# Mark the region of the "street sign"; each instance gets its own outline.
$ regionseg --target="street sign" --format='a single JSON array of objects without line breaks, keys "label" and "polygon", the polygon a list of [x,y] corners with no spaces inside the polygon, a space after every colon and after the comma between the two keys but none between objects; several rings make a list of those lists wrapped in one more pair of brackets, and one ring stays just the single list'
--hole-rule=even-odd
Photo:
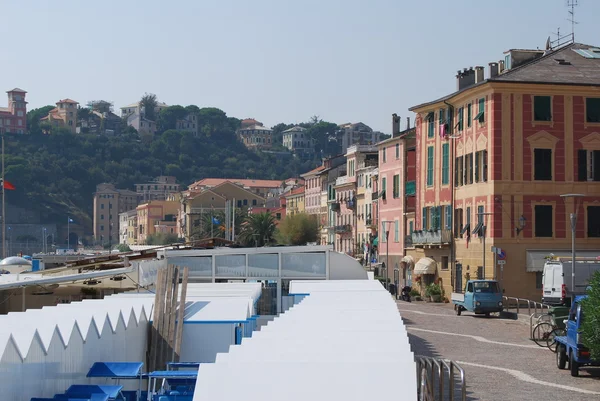
[{"label": "street sign", "polygon": [[504,260],[506,259],[506,255],[504,251],[500,249],[499,250],[499,251],[497,255],[498,260]]},{"label": "street sign", "polygon": [[491,252],[493,253],[497,253],[498,248],[497,248],[493,246],[491,248]]},{"label": "street sign", "polygon": [[502,265],[506,264],[506,261],[504,260],[499,260],[497,261],[498,265]]}]

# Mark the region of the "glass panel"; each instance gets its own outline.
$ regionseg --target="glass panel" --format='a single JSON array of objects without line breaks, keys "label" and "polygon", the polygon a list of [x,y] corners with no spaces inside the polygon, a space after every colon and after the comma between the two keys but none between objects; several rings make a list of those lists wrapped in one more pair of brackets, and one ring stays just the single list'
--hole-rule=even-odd
[{"label": "glass panel", "polygon": [[246,262],[245,255],[218,255],[220,256],[215,256],[216,276],[221,277],[244,277],[246,273],[245,268]]},{"label": "glass panel", "polygon": [[250,254],[248,257],[248,262],[249,268],[248,277],[278,277],[278,254]]},{"label": "glass panel", "polygon": [[323,251],[318,253],[298,253],[282,254],[282,277],[326,277],[326,255]]},{"label": "glass panel", "polygon": [[167,263],[170,264],[177,265],[181,267],[189,267],[189,272],[191,276],[212,277],[212,258],[209,256],[203,256],[201,257],[167,257]]}]

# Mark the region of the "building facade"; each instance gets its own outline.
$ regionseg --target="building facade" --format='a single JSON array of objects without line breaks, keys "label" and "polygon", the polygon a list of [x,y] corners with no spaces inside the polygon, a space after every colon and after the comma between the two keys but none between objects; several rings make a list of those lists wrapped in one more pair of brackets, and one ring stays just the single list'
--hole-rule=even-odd
[{"label": "building facade", "polygon": [[137,212],[134,208],[134,210],[130,210],[125,212],[119,213],[119,244],[130,244],[130,236],[131,232],[129,228],[129,225],[132,217],[135,216],[137,217]]},{"label": "building facade", "polygon": [[342,154],[346,154],[349,148],[354,145],[369,145],[373,146],[381,140],[381,133],[373,130],[368,126],[361,122],[357,123],[350,123],[339,125],[338,138],[341,138],[341,148]]},{"label": "building facade", "polygon": [[129,190],[117,189],[113,184],[103,183],[96,186],[96,191],[93,195],[93,224],[94,242],[100,245],[119,244],[119,214],[136,208],[137,204],[137,194]]},{"label": "building facade", "polygon": [[282,132],[282,142],[283,146],[287,148],[292,152],[302,157],[310,157],[314,152],[314,142],[307,133],[307,129],[300,126],[296,126],[286,130]]},{"label": "building facade", "polygon": [[188,190],[192,192],[197,192],[202,190],[209,189],[219,186],[226,182],[229,182],[237,185],[252,193],[256,194],[260,197],[265,198],[277,196],[283,192],[284,188],[296,186],[301,184],[297,179],[291,180],[287,180],[284,184],[279,180],[240,179],[234,178],[205,178],[195,182],[188,187]]},{"label": "building facade", "polygon": [[60,100],[56,104],[56,108],[50,110],[48,115],[42,118],[41,121],[49,124],[53,127],[62,127],[67,129],[72,133],[77,133],[77,106],[79,103],[69,98]]},{"label": "building facade", "polygon": [[[600,59],[594,49],[582,44],[572,43],[560,48],[543,51],[509,50],[503,61],[490,63],[489,75],[485,80],[483,67],[462,70],[457,76],[457,93],[411,108],[417,114],[416,133],[417,190],[416,195],[416,228],[412,235],[416,264],[414,273],[421,272],[426,284],[438,278],[447,295],[453,290],[461,290],[468,279],[497,278],[508,295],[538,300],[542,297],[542,271],[545,259],[550,254],[570,256],[571,233],[569,215],[577,212],[576,242],[579,254],[585,254],[585,250],[597,250],[600,245],[600,173],[595,161],[600,152]],[[581,198],[563,197],[559,195],[575,193],[586,195]]]},{"label": "building facade", "polygon": [[150,201],[139,206],[135,209],[137,213],[137,243],[141,245],[146,245],[150,236],[159,233],[177,235],[177,216],[180,205],[178,201],[166,201]]},{"label": "building facade", "polygon": [[238,139],[249,149],[270,149],[272,146],[272,130],[266,127],[260,122],[250,118],[242,120],[240,128],[236,132]]},{"label": "building facade", "polygon": [[295,188],[285,194],[286,202],[286,217],[296,215],[296,214],[305,213],[305,186],[301,186],[296,188]]},{"label": "building facade", "polygon": [[15,88],[7,92],[8,98],[8,103],[7,107],[0,107],[0,134],[8,133],[19,134],[23,134],[27,132],[27,103],[25,99],[27,92],[19,88]]},{"label": "building facade", "polygon": [[141,184],[135,184],[136,193],[137,193],[138,204],[139,204],[154,200],[167,200],[170,195],[180,192],[180,186],[177,182],[176,177],[172,176],[159,176],[153,181]]},{"label": "building facade", "polygon": [[[144,108],[139,101],[121,108],[121,117],[126,120],[127,125],[132,127],[141,132],[146,132],[152,134],[156,133],[157,128],[156,119],[151,120],[147,118]],[[166,104],[158,101],[155,107],[154,114],[156,117],[165,108],[170,107]]]}]

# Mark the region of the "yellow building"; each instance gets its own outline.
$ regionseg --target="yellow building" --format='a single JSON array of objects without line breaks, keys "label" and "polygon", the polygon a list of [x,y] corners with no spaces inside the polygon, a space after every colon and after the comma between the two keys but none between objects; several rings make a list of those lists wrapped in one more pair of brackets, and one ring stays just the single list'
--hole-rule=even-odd
[{"label": "yellow building", "polygon": [[303,186],[293,189],[285,195],[286,203],[286,216],[290,216],[301,213],[305,213],[305,188],[306,187]]},{"label": "yellow building", "polygon": [[55,127],[63,127],[68,129],[72,133],[76,133],[77,119],[77,106],[79,103],[73,100],[66,98],[68,99],[59,100],[56,104],[57,107],[49,111],[49,114],[41,119],[42,122],[46,122]]},{"label": "yellow building", "polygon": [[149,236],[159,232],[166,233],[175,234],[175,231],[170,232],[163,227],[176,227],[177,215],[180,204],[176,201],[151,201],[141,205],[136,208],[137,214],[137,243],[141,245],[145,245]]}]

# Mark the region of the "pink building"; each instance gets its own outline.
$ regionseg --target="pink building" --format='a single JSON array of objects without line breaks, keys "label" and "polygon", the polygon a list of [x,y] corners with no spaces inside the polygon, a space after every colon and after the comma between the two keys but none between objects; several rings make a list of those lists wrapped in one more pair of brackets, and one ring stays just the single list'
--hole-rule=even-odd
[{"label": "pink building", "polygon": [[27,92],[18,88],[6,92],[8,95],[8,107],[0,107],[0,134],[8,133],[23,134],[27,132],[27,126],[26,117],[27,111],[26,107],[27,103],[25,100],[25,96]]},{"label": "pink building", "polygon": [[413,247],[409,237],[414,229],[416,158],[414,128],[399,133],[388,139],[379,143],[379,172],[378,176],[379,190],[378,206],[379,210],[379,239],[378,243],[379,257],[379,262],[385,262],[388,269],[388,276],[392,283],[397,281],[402,285],[411,281],[410,269],[414,266],[414,261],[409,257],[405,256],[405,249]]},{"label": "pink building", "polygon": [[326,169],[325,165],[322,165],[300,176],[305,179],[305,212],[309,214],[319,215],[324,212],[321,208],[321,197],[323,190],[323,177],[322,172]]}]

